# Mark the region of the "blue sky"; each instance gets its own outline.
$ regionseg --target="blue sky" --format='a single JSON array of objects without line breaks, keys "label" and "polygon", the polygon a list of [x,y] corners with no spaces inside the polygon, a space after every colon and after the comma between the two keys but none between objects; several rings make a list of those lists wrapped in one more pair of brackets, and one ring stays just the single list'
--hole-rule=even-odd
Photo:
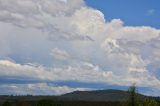
[{"label": "blue sky", "polygon": [[7,94],[22,94],[45,95],[57,95],[79,90],[115,89],[128,90],[126,89],[135,82],[140,92],[147,95],[160,96],[159,86],[160,87],[160,40],[160,21],[159,23],[160,16],[159,12],[160,8],[158,5],[160,1],[156,0],[150,1],[152,0],[120,0],[63,0],[14,0],[14,1],[8,0],[0,0],[0,79],[0,95]]},{"label": "blue sky", "polygon": [[95,0],[86,0],[87,5],[88,5],[93,8],[95,8],[103,12],[107,20],[111,20],[117,18],[118,18],[124,21],[125,23],[125,25],[137,26],[141,26],[145,25],[146,26],[150,26],[158,28],[160,28],[160,21],[159,23],[160,15],[160,11],[159,13],[160,7],[159,8],[160,1],[158,0],[117,0],[99,0],[101,1]]}]

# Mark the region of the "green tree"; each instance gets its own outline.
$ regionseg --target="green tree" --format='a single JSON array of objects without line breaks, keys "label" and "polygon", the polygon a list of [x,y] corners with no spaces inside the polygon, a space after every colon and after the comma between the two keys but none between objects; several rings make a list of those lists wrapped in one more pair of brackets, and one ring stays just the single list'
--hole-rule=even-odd
[{"label": "green tree", "polygon": [[18,101],[18,106],[31,106],[28,102],[24,101],[20,101],[19,103]]},{"label": "green tree", "polygon": [[127,106],[138,106],[139,102],[137,94],[137,89],[134,83],[133,85],[129,87],[128,91],[129,93],[129,97],[127,102]]},{"label": "green tree", "polygon": [[2,106],[11,106],[11,103],[9,101],[5,101]]},{"label": "green tree", "polygon": [[56,106],[56,104],[51,100],[40,100],[37,105],[38,106]]},{"label": "green tree", "polygon": [[142,106],[159,106],[158,103],[159,102],[153,101],[155,100],[145,99]]}]

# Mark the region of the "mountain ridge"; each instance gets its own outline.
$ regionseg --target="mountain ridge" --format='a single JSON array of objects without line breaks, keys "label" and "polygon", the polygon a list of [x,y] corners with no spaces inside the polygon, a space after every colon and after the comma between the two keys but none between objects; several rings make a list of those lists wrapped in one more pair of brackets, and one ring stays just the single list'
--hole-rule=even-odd
[{"label": "mountain ridge", "polygon": [[[95,102],[113,102],[117,101],[122,102],[120,101],[125,101],[127,100],[129,96],[129,92],[127,91],[112,89],[104,89],[106,90],[101,90],[85,91],[76,91],[72,92],[57,96],[52,95],[48,96],[36,96],[30,95],[26,96],[28,95],[20,96],[9,96],[5,95],[7,96],[1,95],[0,98],[0,102],[2,101],[9,100],[14,101],[18,100],[31,101],[36,101],[44,99],[46,99],[58,101],[78,101]],[[145,100],[143,99],[148,98],[160,101],[160,97],[156,97],[146,96],[138,93],[137,95],[140,100]]]},{"label": "mountain ridge", "polygon": [[[129,96],[129,92],[127,91],[119,90],[111,89],[107,89],[105,90],[101,90],[85,91],[76,91],[68,93],[65,94],[60,96],[62,98],[67,100],[71,100],[86,101],[123,101],[127,100],[127,99]],[[147,97],[147,96],[141,94],[137,94],[140,99],[143,99]]]}]

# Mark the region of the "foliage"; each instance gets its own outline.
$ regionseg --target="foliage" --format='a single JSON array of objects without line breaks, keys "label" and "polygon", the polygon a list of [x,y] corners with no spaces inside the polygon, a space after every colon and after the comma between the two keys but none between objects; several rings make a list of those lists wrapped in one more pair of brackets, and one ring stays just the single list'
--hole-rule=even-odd
[{"label": "foliage", "polygon": [[2,106],[11,106],[11,103],[9,101],[5,101]]},{"label": "foliage", "polygon": [[141,106],[159,106],[160,104],[154,100],[149,99],[145,99],[141,104],[138,105]]},{"label": "foliage", "polygon": [[56,106],[56,104],[51,100],[40,100],[37,104],[37,106]]},{"label": "foliage", "polygon": [[139,100],[137,94],[137,89],[134,83],[132,86],[130,86],[128,90],[129,94],[128,101],[127,102],[127,106],[138,106],[139,102]]},{"label": "foliage", "polygon": [[143,100],[141,100],[139,99],[137,93],[138,95],[137,89],[134,83],[132,86],[130,86],[128,90],[129,94],[128,101],[127,102],[127,106],[160,106],[160,103],[159,103],[154,100],[147,98]]},{"label": "foliage", "polygon": [[18,106],[31,106],[28,102],[24,101],[20,101],[18,104]]}]

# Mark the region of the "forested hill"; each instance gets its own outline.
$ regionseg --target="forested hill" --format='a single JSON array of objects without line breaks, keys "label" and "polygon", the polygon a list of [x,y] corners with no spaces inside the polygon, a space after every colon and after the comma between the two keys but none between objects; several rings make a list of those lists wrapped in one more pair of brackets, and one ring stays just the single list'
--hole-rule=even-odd
[{"label": "forested hill", "polygon": [[[115,90],[97,90],[95,91],[77,91],[69,93],[59,96],[30,96],[32,95],[24,96],[0,96],[0,102],[7,100],[15,101],[20,100],[31,101],[35,101],[43,99],[47,99],[59,101],[95,101],[99,102],[114,101],[123,101],[127,100],[128,96],[129,98],[129,93],[127,91]],[[138,98],[141,99],[148,98],[153,99],[160,100],[160,98],[156,97],[149,97],[139,94],[138,93]]]},{"label": "forested hill", "polygon": [[[115,90],[109,89],[111,90],[104,90],[88,91],[77,91],[62,95],[61,98],[68,100],[72,100],[87,101],[123,101],[127,100],[128,96],[129,98],[129,93],[126,91],[119,90]],[[143,99],[147,97],[148,96],[146,96],[139,94],[138,93],[138,98]]]}]

